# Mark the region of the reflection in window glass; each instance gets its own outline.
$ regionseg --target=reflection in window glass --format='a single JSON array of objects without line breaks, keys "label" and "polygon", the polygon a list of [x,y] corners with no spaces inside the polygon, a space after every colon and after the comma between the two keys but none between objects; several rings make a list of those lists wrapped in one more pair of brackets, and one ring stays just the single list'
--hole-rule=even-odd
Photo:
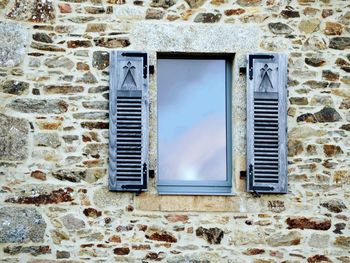
[{"label": "reflection in window glass", "polygon": [[226,180],[226,139],[225,84],[225,60],[213,59],[158,59],[158,148],[159,180]]}]

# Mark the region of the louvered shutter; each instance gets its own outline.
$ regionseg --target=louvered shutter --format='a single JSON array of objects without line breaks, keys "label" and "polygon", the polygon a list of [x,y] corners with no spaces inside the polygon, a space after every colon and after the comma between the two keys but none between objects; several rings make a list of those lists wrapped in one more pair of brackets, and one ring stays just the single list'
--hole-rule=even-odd
[{"label": "louvered shutter", "polygon": [[110,58],[110,91],[109,98],[110,102],[109,107],[110,112],[109,121],[109,189],[113,191],[143,191],[147,190],[148,173],[148,67],[147,63],[148,59],[147,53],[142,52],[124,51],[112,51]]},{"label": "louvered shutter", "polygon": [[249,192],[268,193],[287,193],[287,127],[286,123],[287,93],[287,56],[283,54],[249,54],[248,59],[247,80],[248,84],[247,95],[247,187]]}]

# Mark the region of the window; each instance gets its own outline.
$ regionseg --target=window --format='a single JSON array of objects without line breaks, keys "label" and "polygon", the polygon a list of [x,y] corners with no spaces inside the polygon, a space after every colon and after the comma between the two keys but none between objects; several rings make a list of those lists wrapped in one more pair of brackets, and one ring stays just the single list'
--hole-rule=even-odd
[{"label": "window", "polygon": [[158,192],[165,194],[230,194],[232,190],[232,182],[231,103],[231,62],[232,58],[219,56],[171,56],[159,55],[157,63],[157,93],[158,143]]},{"label": "window", "polygon": [[[158,133],[156,141],[154,122],[149,123],[150,108],[154,109],[155,103],[149,104],[149,73],[148,56],[146,52],[120,50],[111,52],[110,64],[109,143],[109,190],[114,191],[130,191],[134,192],[147,191],[149,186],[149,168],[157,166],[157,189],[159,194],[182,194],[223,195],[232,193],[232,139],[233,135],[238,136],[241,132],[231,133],[242,128],[242,123],[237,119],[232,123],[232,99],[235,99],[235,107],[245,105],[247,110],[246,127],[247,190],[251,192],[268,193],[287,193],[287,116],[286,112],[287,100],[287,56],[283,54],[247,54],[247,70],[246,103],[232,96],[232,56],[210,55],[158,55],[157,82]],[[152,155],[150,165],[148,147],[150,143],[152,147],[157,143],[157,165]],[[238,72],[239,63],[235,63],[234,71]],[[245,151],[244,147],[236,150]]]}]

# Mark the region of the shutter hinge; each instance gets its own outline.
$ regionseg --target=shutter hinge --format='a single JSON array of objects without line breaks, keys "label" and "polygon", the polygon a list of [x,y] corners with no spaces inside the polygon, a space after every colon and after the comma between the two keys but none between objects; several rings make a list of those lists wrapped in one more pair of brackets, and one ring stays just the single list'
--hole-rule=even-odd
[{"label": "shutter hinge", "polygon": [[253,197],[256,198],[260,198],[261,196],[253,187]]},{"label": "shutter hinge", "polygon": [[149,176],[150,178],[154,178],[155,176],[155,170],[149,170]]},{"label": "shutter hinge", "polygon": [[147,188],[147,165],[145,162],[143,165],[142,174],[143,180],[143,184],[141,185],[122,185],[121,188],[124,189],[135,190],[133,191],[137,192],[137,195],[141,193],[141,191]]},{"label": "shutter hinge", "polygon": [[121,54],[122,56],[131,57],[142,57],[143,59],[143,78],[146,79],[147,77],[148,68],[148,64],[147,53],[135,52],[125,52]]},{"label": "shutter hinge", "polygon": [[249,183],[249,188],[253,190],[253,166],[254,165],[250,164],[248,169]]},{"label": "shutter hinge", "polygon": [[256,59],[272,59],[275,57],[272,55],[264,55],[260,54],[262,55],[249,55],[249,59],[248,63],[249,69],[249,79],[252,80],[253,78],[253,60]]},{"label": "shutter hinge", "polygon": [[241,75],[241,76],[246,74],[246,69],[247,71],[246,67],[240,67],[239,70],[239,75]]},{"label": "shutter hinge", "polygon": [[155,69],[154,65],[149,65],[149,74],[152,75],[154,74],[155,70]]},{"label": "shutter hinge", "polygon": [[251,163],[249,166],[248,176],[249,174],[249,188],[253,191],[254,197],[261,197],[261,196],[258,191],[266,191],[270,192],[274,190],[274,187],[270,186],[255,186],[253,185],[254,175],[253,165]]},{"label": "shutter hinge", "polygon": [[253,191],[253,197],[257,197],[260,198],[261,196],[256,190],[254,186],[253,185],[253,178],[254,180],[253,176],[254,178],[253,174],[254,176],[253,171],[253,166],[251,163],[249,166],[249,176],[250,180],[249,181],[252,187],[251,188]]}]

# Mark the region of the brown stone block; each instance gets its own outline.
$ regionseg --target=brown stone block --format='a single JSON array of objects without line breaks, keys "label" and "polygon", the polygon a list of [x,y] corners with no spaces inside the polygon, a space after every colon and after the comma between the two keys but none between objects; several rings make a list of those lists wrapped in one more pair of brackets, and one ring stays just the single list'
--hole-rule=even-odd
[{"label": "brown stone block", "polygon": [[35,178],[42,181],[46,181],[46,174],[44,172],[37,170],[36,171],[32,171],[31,173],[31,177]]},{"label": "brown stone block", "polygon": [[302,122],[306,121],[304,122],[316,123],[317,121],[314,115],[315,114],[307,113],[305,114],[303,114],[297,117],[297,122]]},{"label": "brown stone block", "polygon": [[261,0],[237,0],[237,4],[241,5],[242,6],[256,6],[261,4]]},{"label": "brown stone block", "polygon": [[221,14],[205,13],[200,13],[195,17],[194,22],[199,23],[215,23],[220,21],[222,15]]},{"label": "brown stone block", "polygon": [[325,30],[324,31],[326,35],[340,35],[342,34],[343,26],[341,24],[334,22],[326,22]]},{"label": "brown stone block", "polygon": [[337,183],[342,183],[349,184],[350,182],[350,178],[349,171],[341,170],[337,171],[336,170],[333,176],[333,180]]},{"label": "brown stone block", "polygon": [[30,46],[31,48],[40,50],[44,51],[59,52],[65,52],[65,49],[55,45],[44,44],[37,42],[32,42]]},{"label": "brown stone block", "polygon": [[290,99],[289,97],[290,104],[299,105],[307,105],[308,103],[308,99],[305,97],[291,97]]},{"label": "brown stone block", "polygon": [[96,51],[93,53],[93,57],[92,66],[97,69],[102,70],[109,66],[109,53],[104,51]]},{"label": "brown stone block", "polygon": [[59,2],[58,7],[60,11],[60,13],[70,13],[72,12],[72,8],[70,4],[68,3],[60,3]]},{"label": "brown stone block", "polygon": [[241,8],[236,8],[238,9],[228,9],[224,11],[224,13],[226,16],[239,15],[245,13],[245,10]]},{"label": "brown stone block", "polygon": [[64,181],[75,182],[79,182],[86,177],[86,171],[84,170],[75,170],[69,169],[65,170],[63,169],[59,169],[61,170],[52,171],[51,174],[54,177],[60,180]]},{"label": "brown stone block", "polygon": [[114,254],[119,255],[128,255],[130,253],[130,249],[127,247],[119,247],[117,248],[116,248],[113,250]]},{"label": "brown stone block", "polygon": [[45,86],[44,89],[44,93],[49,94],[70,94],[79,93],[84,91],[84,87],[82,86],[60,85],[62,86],[53,85],[49,85],[51,86]]},{"label": "brown stone block", "polygon": [[70,253],[67,251],[63,251],[57,250],[56,253],[56,258],[59,259],[65,259],[70,257]]},{"label": "brown stone block", "polygon": [[296,217],[290,217],[286,219],[286,223],[288,224],[288,229],[307,229],[322,230],[324,231],[330,229],[331,225],[331,220],[326,218],[322,219],[316,218]]},{"label": "brown stone block", "polygon": [[305,63],[308,65],[315,67],[319,67],[324,65],[326,63],[325,59],[324,59],[320,57],[306,57],[305,59]]},{"label": "brown stone block", "polygon": [[126,3],[126,1],[124,0],[107,0],[107,3],[112,4],[116,4],[121,5]]},{"label": "brown stone block", "polygon": [[90,14],[101,14],[105,13],[105,11],[104,7],[94,6],[88,6],[83,8],[86,10],[84,11]]},{"label": "brown stone block", "polygon": [[268,26],[269,29],[272,33],[277,34],[289,34],[293,32],[293,29],[289,26],[286,24],[279,22],[275,22],[277,23],[269,23]]},{"label": "brown stone block", "polygon": [[325,81],[320,81],[310,80],[303,83],[304,84],[308,86],[313,89],[323,89],[328,87],[329,83]]},{"label": "brown stone block", "polygon": [[108,240],[110,242],[117,243],[121,243],[121,237],[116,235],[111,236]]},{"label": "brown stone block", "polygon": [[88,217],[96,218],[101,216],[102,214],[102,212],[97,210],[98,209],[91,208],[87,208],[83,210],[84,215]]},{"label": "brown stone block", "polygon": [[322,78],[328,81],[338,81],[339,79],[339,73],[331,71],[332,70],[323,70],[322,73]]},{"label": "brown stone block", "polygon": [[197,237],[201,237],[211,244],[220,244],[223,237],[224,237],[224,233],[222,229],[216,227],[207,229],[207,228],[200,227],[196,229],[196,233],[195,231]]},{"label": "brown stone block", "polygon": [[317,150],[316,145],[308,145],[306,151],[307,149],[307,153],[311,155],[313,155],[317,153]]},{"label": "brown stone block", "polygon": [[100,167],[103,166],[103,165],[105,161],[100,159],[94,159],[92,160],[87,160],[83,161],[83,165],[88,168],[96,167]]},{"label": "brown stone block", "polygon": [[350,37],[335,37],[331,39],[329,43],[329,48],[340,50],[350,49]]},{"label": "brown stone block", "polygon": [[73,197],[72,199],[71,194],[73,192],[73,188],[67,187],[66,188],[53,191],[51,193],[47,194],[43,194],[36,196],[33,197],[29,196],[27,197],[21,196],[13,198],[9,198],[5,200],[5,202],[23,204],[32,204],[39,205],[54,204],[73,201]]},{"label": "brown stone block", "polygon": [[348,209],[347,208],[343,202],[342,200],[338,199],[332,199],[327,201],[326,201],[320,204],[322,206],[326,208],[330,211],[335,213],[339,213],[343,212],[344,209]]},{"label": "brown stone block", "polygon": [[155,232],[147,233],[146,233],[145,237],[148,239],[158,241],[174,243],[177,242],[177,238],[172,234],[166,231],[153,231]]},{"label": "brown stone block", "polygon": [[89,23],[91,24],[87,24],[86,31],[87,32],[104,32],[106,30],[107,26],[107,24],[99,23]]},{"label": "brown stone block", "polygon": [[[150,4],[150,6],[155,7],[161,7],[166,9],[174,5],[177,2],[174,0],[152,0]],[[135,0],[134,3],[135,5]]]},{"label": "brown stone block", "polygon": [[83,62],[78,62],[76,66],[76,69],[80,71],[88,71],[90,68],[88,64]]},{"label": "brown stone block", "polygon": [[331,9],[323,9],[322,12],[322,17],[325,18],[330,16],[333,15],[333,10]]},{"label": "brown stone block", "polygon": [[39,121],[35,123],[38,125],[39,129],[44,130],[55,130],[59,129],[62,125],[62,123],[60,122],[55,122],[43,121]]},{"label": "brown stone block", "polygon": [[133,230],[134,226],[133,224],[128,224],[130,225],[119,225],[116,229],[117,232],[125,232]]},{"label": "brown stone block", "polygon": [[43,23],[54,22],[55,18],[55,11],[51,1],[33,0],[35,1],[15,1],[14,4],[9,13],[7,13],[7,17],[10,18],[21,21],[25,21]]},{"label": "brown stone block", "polygon": [[142,244],[138,245],[132,245],[132,249],[135,250],[147,250],[151,249],[151,246],[148,244]]},{"label": "brown stone block", "polygon": [[163,252],[157,252],[159,253],[153,252],[149,252],[145,257],[145,259],[148,259],[156,261],[160,261],[166,257],[165,253]]},{"label": "brown stone block", "polygon": [[126,47],[130,45],[130,43],[129,39],[125,38],[116,38],[108,37],[110,38],[104,37],[100,37],[102,38],[95,38],[94,41],[95,45],[100,47],[113,48],[119,48]]},{"label": "brown stone block", "polygon": [[299,30],[304,33],[309,34],[313,33],[319,30],[320,20],[316,18],[314,18],[312,19],[302,20],[299,24]]},{"label": "brown stone block", "polygon": [[332,262],[327,256],[323,255],[316,255],[309,257],[307,260],[308,263],[322,263],[320,262],[324,263],[328,262],[330,263]]},{"label": "brown stone block", "polygon": [[266,239],[267,243],[271,246],[295,246],[300,244],[302,239],[302,237],[300,233],[296,231],[291,231],[287,233],[276,233]]},{"label": "brown stone block", "polygon": [[254,248],[250,248],[246,250],[243,253],[243,254],[248,255],[257,255],[265,253],[265,250],[264,249]]},{"label": "brown stone block", "polygon": [[287,10],[282,10],[281,12],[281,16],[285,18],[296,18],[300,17],[300,13],[297,11],[286,9]]},{"label": "brown stone block", "polygon": [[107,122],[82,122],[81,125],[82,128],[86,128],[91,130],[92,129],[108,129],[109,127],[109,123]]},{"label": "brown stone block", "polygon": [[29,253],[34,256],[36,256],[46,254],[50,254],[51,252],[51,250],[49,246],[30,246],[26,247],[20,246],[9,247],[9,246],[3,248],[4,253],[12,255],[16,255],[24,253]]},{"label": "brown stone block", "polygon": [[170,215],[166,215],[165,217],[167,220],[168,221],[173,223],[176,222],[180,222],[187,223],[189,218],[188,217],[187,215],[171,214]]},{"label": "brown stone block", "polygon": [[37,32],[32,35],[32,38],[36,41],[46,43],[53,43],[53,41],[51,37],[47,34],[42,32]]},{"label": "brown stone block", "polygon": [[345,76],[341,78],[340,81],[348,85],[350,85],[350,76]]},{"label": "brown stone block", "polygon": [[9,107],[21,112],[28,113],[52,114],[58,114],[66,112],[68,109],[68,104],[65,102],[61,100],[47,100],[25,99],[15,99],[9,106]]},{"label": "brown stone block", "polygon": [[336,239],[334,243],[335,246],[340,247],[347,249],[349,249],[350,247],[350,236],[340,236],[336,237]]},{"label": "brown stone block", "polygon": [[288,141],[288,156],[290,157],[295,156],[302,153],[304,150],[302,141],[298,140],[290,139]]},{"label": "brown stone block", "polygon": [[347,131],[350,131],[350,124],[344,124],[339,128]]},{"label": "brown stone block", "polygon": [[334,145],[325,144],[323,147],[325,155],[328,157],[336,156],[344,153],[340,146]]},{"label": "brown stone block", "polygon": [[315,117],[317,120],[317,121],[322,123],[327,122],[336,122],[342,120],[341,116],[340,115],[334,108],[328,107],[324,107],[323,109],[318,112],[315,113]]},{"label": "brown stone block", "polygon": [[149,19],[156,20],[162,19],[164,17],[165,13],[163,10],[159,9],[152,8],[148,8],[147,10],[145,19]]},{"label": "brown stone block", "polygon": [[205,0],[185,0],[189,5],[190,7],[195,9],[201,7],[205,2]]},{"label": "brown stone block", "polygon": [[85,263],[85,261],[71,260],[56,260],[40,259],[30,259],[30,260],[26,262],[29,263]]},{"label": "brown stone block", "polygon": [[67,47],[70,48],[78,48],[82,47],[85,48],[92,47],[92,45],[91,41],[87,40],[70,40],[68,41],[67,42]]},{"label": "brown stone block", "polygon": [[311,4],[315,2],[315,0],[298,0],[298,2],[297,0],[298,4],[302,5],[306,5]]},{"label": "brown stone block", "polygon": [[320,10],[316,8],[310,7],[306,7],[303,11],[304,15],[309,16],[315,16]]},{"label": "brown stone block", "polygon": [[148,226],[144,224],[138,224],[137,226],[139,230],[145,232],[147,230]]}]

